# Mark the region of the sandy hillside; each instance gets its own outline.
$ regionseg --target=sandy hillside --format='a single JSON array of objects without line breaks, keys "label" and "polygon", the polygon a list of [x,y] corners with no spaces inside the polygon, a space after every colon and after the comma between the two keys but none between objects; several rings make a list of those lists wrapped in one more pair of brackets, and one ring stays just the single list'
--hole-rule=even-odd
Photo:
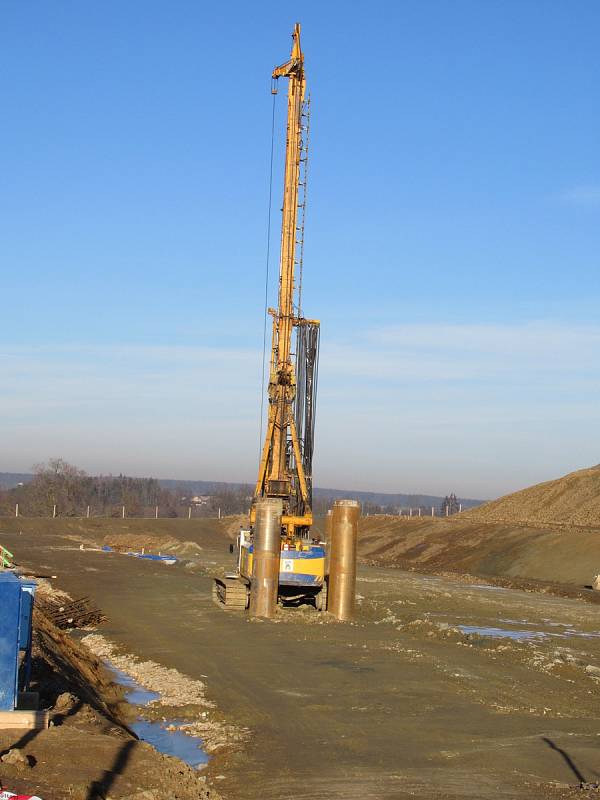
[{"label": "sandy hillside", "polygon": [[592,526],[600,526],[600,465],[577,471],[557,479],[539,484],[506,496],[465,513],[465,518],[471,521],[502,522],[536,524],[554,524]]}]

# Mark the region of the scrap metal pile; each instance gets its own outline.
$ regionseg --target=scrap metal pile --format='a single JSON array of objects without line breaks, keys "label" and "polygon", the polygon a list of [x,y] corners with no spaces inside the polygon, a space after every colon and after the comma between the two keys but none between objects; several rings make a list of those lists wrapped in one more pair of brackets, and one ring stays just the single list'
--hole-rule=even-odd
[{"label": "scrap metal pile", "polygon": [[36,600],[36,608],[46,615],[55,626],[61,629],[84,628],[91,626],[96,626],[107,620],[105,616],[99,609],[93,607],[88,597],[84,597],[68,602],[61,600],[44,599],[40,598]]}]

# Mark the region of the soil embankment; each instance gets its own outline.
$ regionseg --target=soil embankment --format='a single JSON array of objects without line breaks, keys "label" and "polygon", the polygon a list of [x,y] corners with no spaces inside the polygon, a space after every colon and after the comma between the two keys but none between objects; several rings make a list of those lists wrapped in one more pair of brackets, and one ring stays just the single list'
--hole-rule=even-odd
[{"label": "soil embankment", "polygon": [[487,522],[518,523],[531,525],[576,526],[600,528],[600,464],[593,467],[576,471],[560,478],[535,485],[487,503],[465,513],[468,519]]},{"label": "soil embankment", "polygon": [[379,516],[367,518],[361,521],[360,555],[377,563],[396,565],[427,571],[445,571],[461,572],[500,579],[534,581],[552,585],[567,585],[580,589],[590,585],[600,570],[600,465],[574,472],[560,478],[533,486],[452,517],[443,519]]},{"label": "soil embankment", "polygon": [[470,513],[447,519],[412,519],[384,516],[369,517],[360,522],[359,553],[364,560],[380,564],[399,566],[426,572],[439,572],[448,571],[494,578],[542,582],[548,584],[570,586],[579,590],[592,583],[594,576],[600,572],[600,529],[558,529],[547,526],[537,527],[512,523],[490,523],[471,521]]},{"label": "soil embankment", "polygon": [[41,535],[45,540],[57,535],[63,546],[69,541],[99,546],[113,542],[120,549],[137,549],[143,546],[167,549],[168,545],[176,546],[189,540],[202,547],[223,546],[223,530],[228,531],[232,525],[239,527],[238,517],[231,517],[220,521],[210,518],[187,519],[175,518],[152,519],[146,518],[118,518],[94,517],[90,518],[68,517],[59,517],[52,519],[20,516],[0,518],[0,533],[31,535]]}]

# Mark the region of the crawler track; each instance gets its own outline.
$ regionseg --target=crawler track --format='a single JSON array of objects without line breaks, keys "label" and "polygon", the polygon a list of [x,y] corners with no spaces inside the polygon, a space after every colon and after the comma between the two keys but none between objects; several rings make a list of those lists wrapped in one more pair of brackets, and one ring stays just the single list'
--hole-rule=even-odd
[{"label": "crawler track", "polygon": [[222,578],[215,578],[213,582],[212,595],[214,602],[227,610],[245,610],[248,606],[249,595],[248,586],[242,579],[235,577],[226,577]]}]

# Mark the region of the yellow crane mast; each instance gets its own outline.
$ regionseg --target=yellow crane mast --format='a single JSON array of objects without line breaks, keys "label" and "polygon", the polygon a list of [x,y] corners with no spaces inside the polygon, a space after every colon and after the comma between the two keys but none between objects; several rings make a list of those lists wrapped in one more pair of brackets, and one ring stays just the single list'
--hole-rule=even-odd
[{"label": "yellow crane mast", "polygon": [[[300,39],[300,25],[296,24],[292,35],[293,43],[289,61],[273,70],[272,79],[288,78],[287,129],[280,256],[278,309],[268,309],[272,317],[272,341],[268,395],[268,416],[266,433],[254,496],[281,498],[284,504],[283,527],[289,540],[306,535],[312,523],[311,475],[305,474],[312,461],[312,434],[310,418],[314,422],[313,395],[309,384],[308,395],[303,391],[302,402],[310,404],[308,424],[299,432],[298,427],[304,423],[297,396],[297,376],[293,356],[306,358],[302,343],[312,338],[315,350],[318,342],[318,321],[301,317],[300,303],[293,303],[299,289],[294,281],[298,261],[299,237],[304,227],[298,225],[299,200],[302,168],[307,149],[303,134],[307,131],[302,119],[306,117],[304,59]],[[294,328],[305,328],[298,340],[297,352],[292,354],[292,336]],[[251,509],[251,523],[254,523],[254,508]],[[308,366],[316,367],[314,360]]]},{"label": "yellow crane mast", "polygon": [[218,604],[231,611],[248,609],[252,586],[259,587],[260,578],[254,574],[256,502],[263,498],[276,498],[282,500],[280,552],[276,602],[283,604],[309,603],[322,612],[327,606],[326,550],[323,543],[310,538],[312,519],[312,471],[318,355],[320,325],[318,321],[304,318],[301,311],[301,289],[308,138],[308,104],[305,100],[304,58],[300,42],[300,24],[295,24],[290,60],[273,70],[272,79],[288,78],[287,128],[279,276],[278,308],[268,310],[272,317],[272,333],[268,393],[268,419],[248,528],[241,527],[237,542],[237,570],[214,579],[213,596]]}]

